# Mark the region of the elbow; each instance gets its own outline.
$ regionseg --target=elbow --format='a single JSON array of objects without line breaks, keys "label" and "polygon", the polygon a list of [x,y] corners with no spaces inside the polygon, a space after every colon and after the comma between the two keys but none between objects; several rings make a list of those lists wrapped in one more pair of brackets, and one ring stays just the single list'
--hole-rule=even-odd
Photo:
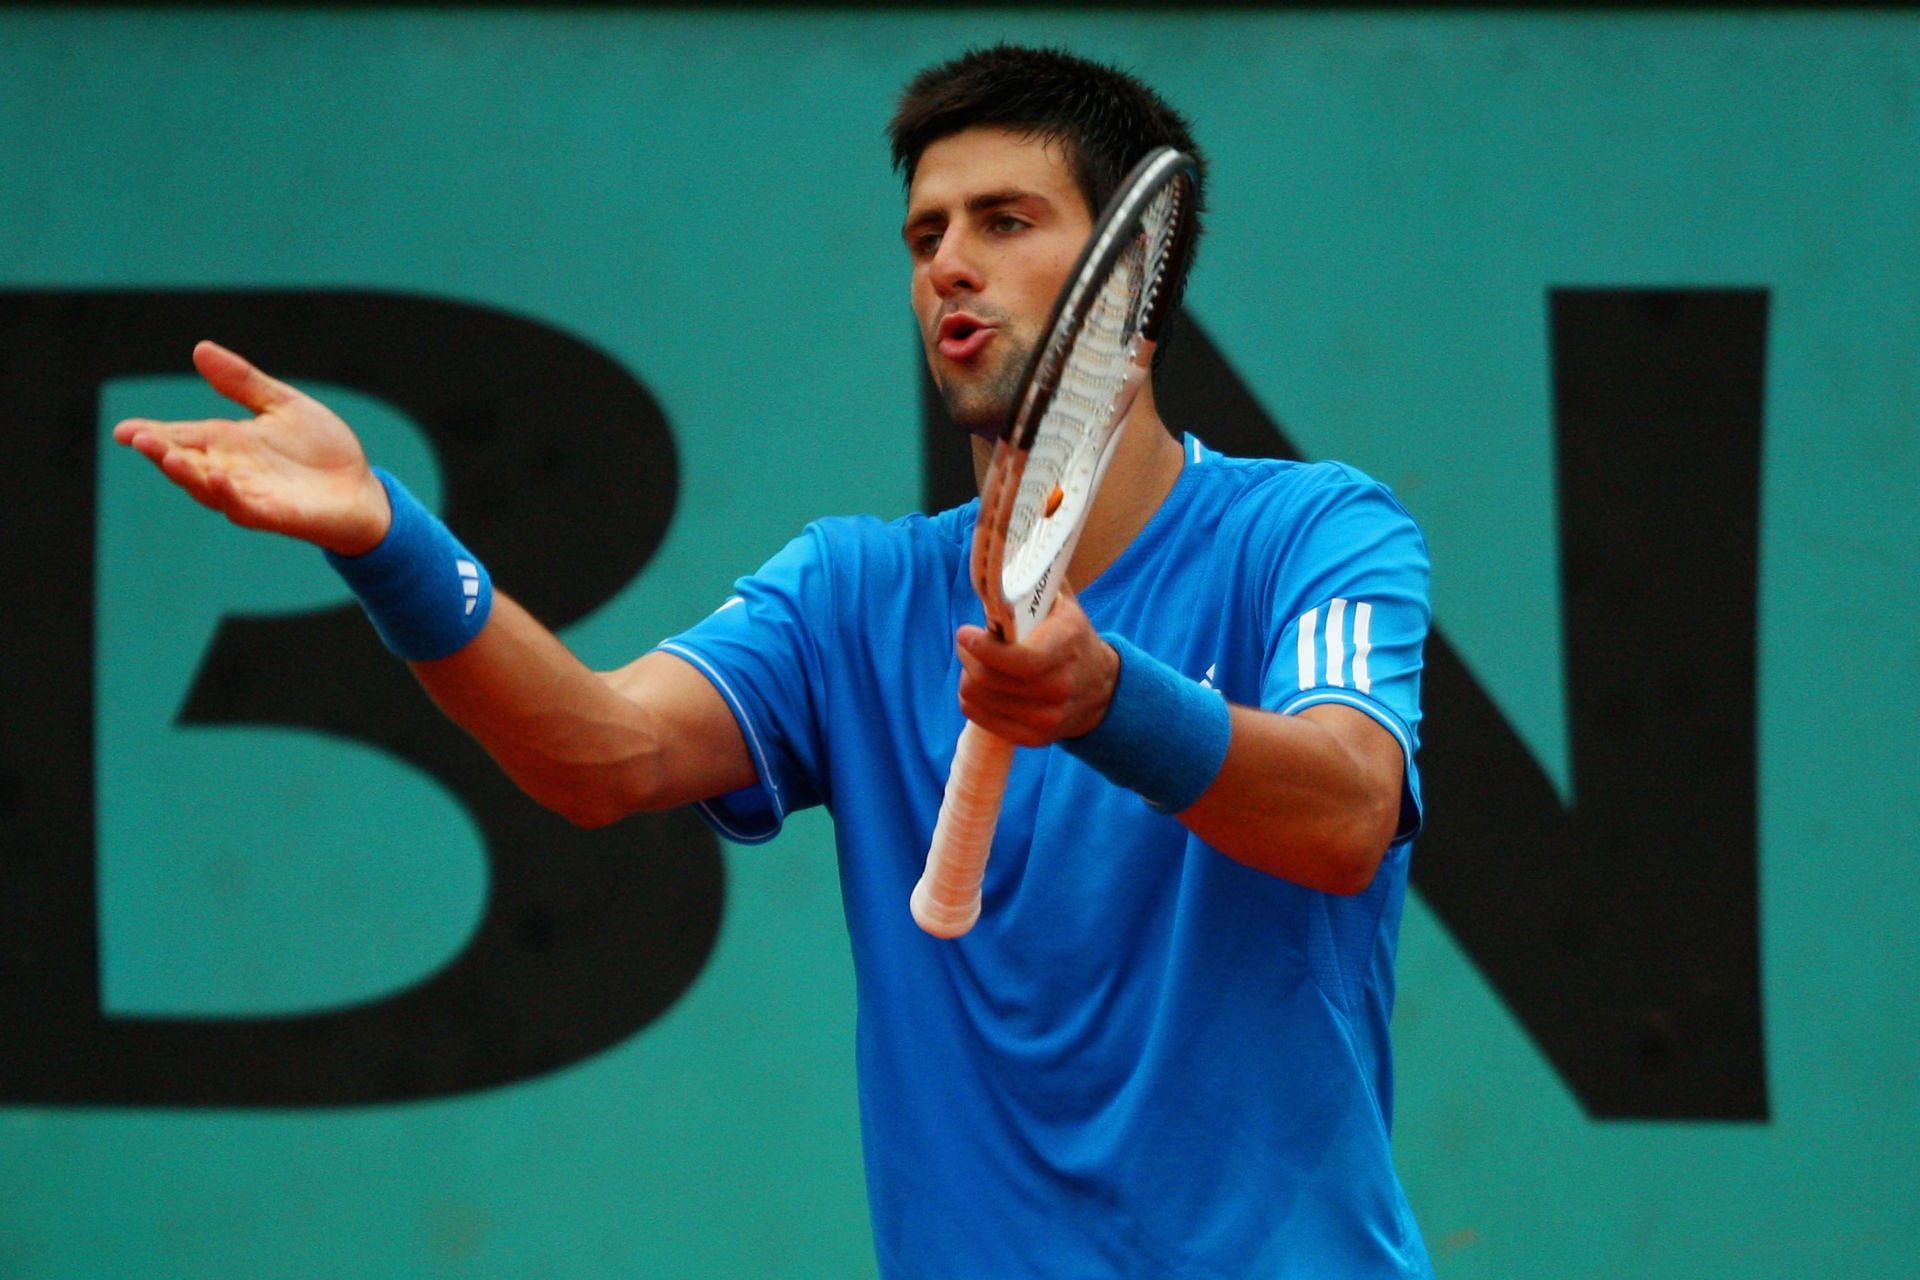
[{"label": "elbow", "polygon": [[635,813],[668,807],[661,799],[645,789],[620,780],[572,774],[542,779],[523,778],[519,780],[524,791],[536,802],[580,829],[598,829],[610,826]]},{"label": "elbow", "polygon": [[1336,896],[1356,896],[1370,887],[1378,871],[1385,848],[1371,848],[1364,846],[1353,846],[1328,859],[1323,883],[1313,886],[1328,894]]},{"label": "elbow", "polygon": [[572,802],[560,804],[546,804],[548,808],[557,813],[575,827],[589,830],[600,829],[612,825],[628,815],[632,811],[613,804]]},{"label": "elbow", "polygon": [[1386,841],[1375,842],[1369,835],[1355,831],[1322,832],[1316,839],[1296,831],[1245,846],[1219,845],[1222,852],[1256,869],[1313,890],[1335,896],[1353,896],[1364,892],[1372,883],[1385,854]]},{"label": "elbow", "polygon": [[655,735],[638,726],[623,724],[595,729],[594,725],[552,724],[536,719],[489,747],[495,761],[518,788],[539,805],[583,830],[605,828],[637,812],[663,810],[681,802],[668,795],[671,757]]},{"label": "elbow", "polygon": [[522,790],[537,804],[581,829],[597,829],[610,826],[632,811],[614,802],[610,798],[582,790],[531,785],[523,781]]},{"label": "elbow", "polygon": [[1370,887],[1391,844],[1399,816],[1397,803],[1388,807],[1375,806],[1355,815],[1353,820],[1326,849],[1323,864],[1327,870],[1327,883],[1318,887],[1336,896],[1352,896],[1362,893]]}]

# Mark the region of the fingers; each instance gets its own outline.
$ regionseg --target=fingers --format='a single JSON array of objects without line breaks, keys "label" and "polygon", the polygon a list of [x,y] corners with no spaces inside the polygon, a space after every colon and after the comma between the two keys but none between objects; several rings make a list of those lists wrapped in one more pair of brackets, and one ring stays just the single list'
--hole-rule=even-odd
[{"label": "fingers", "polygon": [[192,491],[199,483],[207,467],[209,447],[216,431],[231,424],[213,421],[164,422],[142,419],[128,419],[116,425],[113,431],[114,441],[128,446],[156,465],[168,478]]},{"label": "fingers", "polygon": [[165,476],[201,506],[223,515],[234,524],[248,528],[268,528],[267,520],[242,493],[234,475],[223,467],[214,457],[196,451],[175,449],[158,460],[158,466]]},{"label": "fingers", "polygon": [[969,720],[1018,746],[1031,747],[1046,746],[1063,736],[1064,715],[1052,704],[1037,706],[1015,696],[983,691],[963,680],[959,698],[960,709]]},{"label": "fingers", "polygon": [[1016,645],[980,628],[961,628],[954,647],[960,656],[960,669],[973,678],[995,685],[1014,687],[1039,685],[1067,664],[1068,654],[1026,645]]},{"label": "fingers", "polygon": [[1021,645],[1008,642],[977,626],[962,627],[956,635],[956,652],[963,669],[958,692],[962,711],[971,720],[1020,745],[1037,746],[1091,730],[1104,713],[1118,675],[1118,659],[1111,647],[1095,632],[1076,602],[1068,598]]},{"label": "fingers", "polygon": [[166,477],[203,505],[222,511],[222,487],[226,487],[224,474],[213,458],[210,446],[217,432],[233,424],[217,420],[170,422],[142,419],[126,419],[112,429],[115,441],[131,448],[153,463]]},{"label": "fingers", "polygon": [[[128,422],[120,425],[129,428],[125,442],[153,462],[165,477],[200,505],[225,516],[229,521],[244,528],[275,528],[276,511],[270,502],[263,502],[256,486],[248,483],[250,473],[244,468],[236,475],[218,450],[210,451],[197,447],[182,447],[154,429],[196,425]],[[116,439],[122,434],[117,426]]]},{"label": "fingers", "polygon": [[[970,648],[963,640],[958,650],[965,682],[977,690],[1028,698],[1060,697],[1071,691],[1072,664],[1064,658],[1037,664],[1032,662],[1032,655],[983,633],[983,643]],[[1019,669],[1010,669],[1010,663],[1019,663]]]},{"label": "fingers", "polygon": [[979,681],[962,678],[958,699],[962,713],[970,720],[1017,745],[1032,747],[1042,746],[1090,731],[1105,711],[1105,701],[1095,701],[1090,692],[1074,686],[1061,686],[1040,696],[1032,689],[1010,690],[991,687]]},{"label": "fingers", "polygon": [[113,439],[157,461],[160,454],[170,447],[205,449],[216,428],[230,424],[208,420],[170,422],[133,418],[117,423],[112,432]]},{"label": "fingers", "polygon": [[212,341],[203,340],[194,347],[193,360],[196,368],[214,389],[257,414],[264,413],[297,395],[293,388],[266,375],[242,357]]},{"label": "fingers", "polygon": [[222,510],[210,487],[209,480],[214,471],[203,453],[182,449],[163,450],[158,456],[148,454],[166,477],[201,505],[217,510]]},{"label": "fingers", "polygon": [[1014,644],[978,627],[962,626],[955,637],[964,664],[970,655],[985,670],[1028,681],[1073,660],[1098,638],[1076,597],[1064,585],[1047,617],[1022,641]]}]

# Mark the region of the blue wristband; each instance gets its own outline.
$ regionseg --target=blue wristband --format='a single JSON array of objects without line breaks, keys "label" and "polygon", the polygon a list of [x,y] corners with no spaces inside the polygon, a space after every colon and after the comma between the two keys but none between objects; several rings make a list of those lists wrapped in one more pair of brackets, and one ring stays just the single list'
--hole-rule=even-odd
[{"label": "blue wristband", "polygon": [[1120,657],[1120,671],[1106,715],[1094,729],[1081,737],[1063,740],[1061,745],[1112,781],[1139,793],[1149,806],[1162,813],[1177,814],[1194,804],[1213,782],[1226,758],[1231,731],[1228,704],[1218,692],[1191,680],[1116,633],[1101,634]]},{"label": "blue wristband", "polygon": [[393,653],[413,663],[444,658],[464,647],[479,633],[490,613],[492,598],[491,579],[483,565],[391,474],[377,467],[372,470],[387,491],[393,518],[384,540],[362,555],[343,556],[327,550],[326,559],[354,592],[384,643]]}]

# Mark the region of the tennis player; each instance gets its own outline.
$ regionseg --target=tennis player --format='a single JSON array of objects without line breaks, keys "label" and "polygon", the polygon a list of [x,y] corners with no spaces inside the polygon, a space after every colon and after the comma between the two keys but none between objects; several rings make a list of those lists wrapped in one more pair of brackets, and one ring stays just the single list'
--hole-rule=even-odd
[{"label": "tennis player", "polygon": [[[1422,536],[1386,489],[1347,466],[1231,459],[1168,429],[1143,390],[1068,572],[1076,590],[1019,646],[985,632],[966,566],[976,503],[928,517],[824,519],[810,526],[702,621],[621,670],[595,675],[490,580],[484,567],[393,478],[370,468],[351,430],[322,405],[208,342],[192,358],[210,384],[257,415],[246,421],[122,422],[114,432],[194,497],[235,521],[317,543],[354,588],[383,637],[437,701],[532,797],[585,825],[692,802],[729,839],[764,841],[798,808],[825,803],[833,813],[859,999],[857,1060],[867,1179],[880,1273],[894,1280],[1052,1280],[1430,1276],[1430,1264],[1389,1156],[1393,959],[1421,801],[1415,763],[1428,564]],[[904,227],[914,313],[940,394],[982,458],[1098,210],[1130,165],[1157,144],[1199,155],[1183,118],[1131,76],[1056,52],[997,46],[926,70],[908,85],[890,130],[907,187]],[[962,715],[1019,744],[976,929],[951,943],[921,933],[908,914]]]}]

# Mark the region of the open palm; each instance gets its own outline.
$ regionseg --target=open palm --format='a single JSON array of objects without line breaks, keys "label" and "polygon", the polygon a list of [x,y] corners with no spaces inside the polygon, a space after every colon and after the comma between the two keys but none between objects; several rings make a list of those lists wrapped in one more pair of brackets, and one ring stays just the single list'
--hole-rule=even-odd
[{"label": "open palm", "polygon": [[144,455],[191,497],[241,526],[277,532],[345,554],[360,554],[379,542],[390,520],[385,494],[352,430],[324,404],[266,375],[237,354],[204,340],[193,349],[194,366],[215,390],[256,414],[251,418],[163,422],[135,417],[116,424],[112,438]]}]

